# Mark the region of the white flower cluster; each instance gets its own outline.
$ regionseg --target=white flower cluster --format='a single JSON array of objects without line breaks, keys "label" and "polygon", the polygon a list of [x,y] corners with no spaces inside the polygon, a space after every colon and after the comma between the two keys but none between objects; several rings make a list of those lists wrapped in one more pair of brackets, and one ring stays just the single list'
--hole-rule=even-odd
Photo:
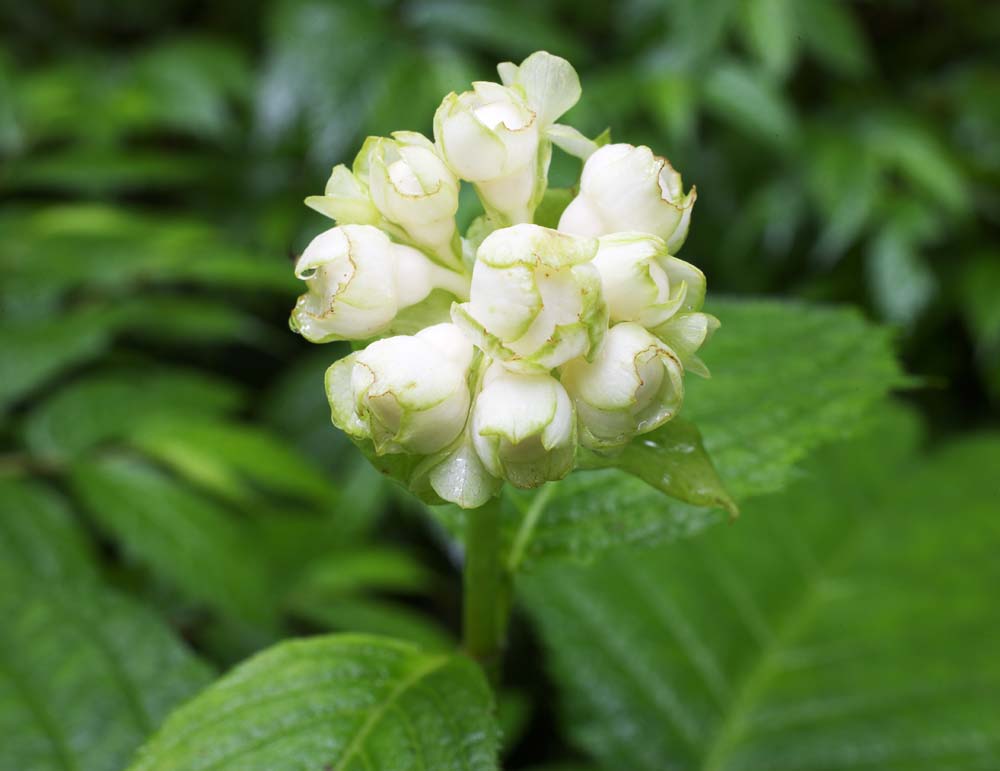
[{"label": "white flower cluster", "polygon": [[[613,143],[601,147],[572,128],[554,122],[581,97],[579,78],[568,61],[539,51],[519,65],[500,64],[501,83],[475,82],[471,91],[446,96],[434,119],[434,142],[412,131],[367,139],[352,167],[334,167],[324,195],[309,198],[306,203],[339,223],[315,239],[300,257],[295,272],[309,287],[292,312],[291,326],[310,341],[371,341],[329,368],[326,384],[334,423],[417,493],[473,508],[484,504],[506,480],[517,487],[535,487],[572,471],[578,447],[610,452],[669,420],[681,408],[685,370],[708,376],[696,353],[719,323],[701,310],[707,284],[698,268],[673,256],[686,239],[696,191],[684,193],[679,173],[647,147]],[[553,144],[585,160],[578,192],[553,230],[531,222],[544,195]],[[486,212],[463,239],[456,229],[460,179],[473,184]]]}]

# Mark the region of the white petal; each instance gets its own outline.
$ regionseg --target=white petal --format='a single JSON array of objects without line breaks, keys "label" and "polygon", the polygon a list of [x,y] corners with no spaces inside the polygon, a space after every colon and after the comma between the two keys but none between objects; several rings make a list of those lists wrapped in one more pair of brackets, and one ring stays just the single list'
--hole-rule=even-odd
[{"label": "white petal", "polygon": [[499,491],[500,481],[489,473],[470,442],[462,442],[446,459],[432,469],[429,475],[430,484],[436,493],[443,499],[466,509],[474,509],[483,505]]},{"label": "white petal", "polygon": [[575,452],[575,421],[572,405],[561,384],[549,375],[520,375],[501,370],[494,365],[495,370],[478,397],[473,412],[473,441],[480,458],[488,470],[495,476],[502,476],[518,487],[534,487],[546,481],[561,478],[572,469]]},{"label": "white petal", "polygon": [[647,234],[623,233],[600,238],[600,247],[593,263],[601,275],[602,287],[612,321],[638,321],[646,309],[666,302],[670,296],[670,280],[656,259],[666,256],[666,248],[663,240]]},{"label": "white petal", "polygon": [[519,265],[503,268],[495,268],[485,262],[477,262],[474,268],[470,292],[470,302],[466,304],[467,310],[486,330],[502,339],[515,339],[524,333],[541,310],[542,304],[541,295],[534,282],[534,271],[530,268]]},{"label": "white petal", "polygon": [[445,99],[435,116],[434,130],[435,138],[444,158],[458,177],[471,181],[487,180],[503,175],[507,154],[504,144],[497,134],[485,126],[475,117],[470,108],[461,104],[457,95],[452,94]]},{"label": "white petal", "polygon": [[419,250],[399,244],[392,244],[393,264],[396,292],[400,309],[424,300],[436,286],[440,285],[443,277],[447,277],[450,272],[434,264]]},{"label": "white petal", "polygon": [[668,347],[638,324],[627,322],[612,327],[606,338],[604,347],[592,363],[576,359],[562,369],[562,381],[574,400],[581,424],[581,443],[594,448],[612,447],[626,443],[636,434],[651,430],[673,417],[679,409],[683,399],[683,370],[679,359]]},{"label": "white petal", "polygon": [[293,312],[292,319],[299,332],[308,339],[316,342],[339,339],[366,339],[386,328],[397,312],[397,302],[392,245],[387,236],[372,226],[348,225],[326,231],[312,241],[296,264],[296,275],[306,281],[309,291],[300,297]]},{"label": "white petal", "polygon": [[459,327],[452,323],[442,323],[427,327],[416,334],[416,337],[426,342],[444,354],[458,367],[463,370],[467,370],[471,364],[474,352],[472,343]]},{"label": "white petal", "polygon": [[576,265],[591,261],[597,252],[598,243],[595,239],[578,236],[532,224],[520,224],[494,231],[483,241],[477,253],[477,259],[495,267],[504,267],[514,265],[546,266],[556,268]]},{"label": "white petal", "polygon": [[466,370],[458,366],[447,353],[418,337],[398,336],[375,341],[358,354],[351,380],[351,385],[359,414],[369,419],[369,428],[378,452],[407,452],[426,454],[437,452],[452,442],[464,428],[470,404]]},{"label": "white petal", "polygon": [[475,429],[477,434],[501,436],[512,444],[518,444],[533,436],[539,436],[556,415],[558,406],[557,391],[563,389],[557,380],[547,375],[523,375],[500,371],[483,389],[477,399]]},{"label": "white petal", "polygon": [[655,234],[677,247],[682,243],[695,199],[693,194],[683,195],[679,176],[664,158],[655,156],[648,147],[623,144],[611,144],[599,149],[587,160],[581,178],[581,196],[587,198],[598,213],[605,233],[625,231],[639,231]]},{"label": "white petal", "polygon": [[[579,78],[575,70],[567,60],[543,51],[539,51],[530,55],[523,61],[514,77],[514,82],[523,88],[529,104],[536,113],[543,126],[551,125],[563,114],[576,104],[582,94]],[[501,71],[501,78],[506,73]],[[505,68],[509,76],[510,70]]]},{"label": "white petal", "polygon": [[581,194],[574,198],[563,212],[558,225],[558,229],[563,232],[587,236],[599,236],[612,232],[604,223],[601,212],[594,202]]}]

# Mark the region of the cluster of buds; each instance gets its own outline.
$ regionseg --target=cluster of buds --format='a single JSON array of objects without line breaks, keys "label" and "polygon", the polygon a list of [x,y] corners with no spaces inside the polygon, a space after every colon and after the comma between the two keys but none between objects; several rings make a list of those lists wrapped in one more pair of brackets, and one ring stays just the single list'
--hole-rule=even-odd
[{"label": "cluster of buds", "polygon": [[[507,482],[524,489],[562,478],[574,468],[579,447],[610,454],[676,416],[683,400],[685,371],[709,375],[697,352],[719,323],[701,310],[707,285],[700,269],[674,256],[686,238],[696,191],[683,192],[680,174],[645,146],[599,144],[556,120],[576,103],[581,93],[578,76],[568,61],[539,51],[518,66],[507,62],[498,67],[502,83],[475,82],[471,91],[446,96],[434,119],[434,142],[412,131],[367,139],[353,165],[334,167],[324,195],[308,198],[306,204],[336,220],[338,226],[316,237],[299,259],[295,272],[308,286],[292,313],[291,327],[313,342],[349,340],[368,344],[330,366],[325,380],[334,420],[374,461],[428,501],[451,501],[467,509],[481,506]],[[555,230],[531,222],[545,193],[552,144],[584,160],[578,193],[564,210]],[[455,223],[461,180],[473,184],[485,211],[462,238]]]}]

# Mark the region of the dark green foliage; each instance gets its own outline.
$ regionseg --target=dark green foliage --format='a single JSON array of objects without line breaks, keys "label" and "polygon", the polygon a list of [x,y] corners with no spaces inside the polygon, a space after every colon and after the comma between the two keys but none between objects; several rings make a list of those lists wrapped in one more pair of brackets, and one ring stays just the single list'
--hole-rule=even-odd
[{"label": "dark green foliage", "polygon": [[[991,435],[956,442],[925,457],[915,457],[905,438],[913,429],[897,415],[861,439],[817,456],[806,479],[785,493],[748,503],[738,524],[712,530],[699,539],[640,553],[616,553],[587,568],[560,566],[541,568],[523,582],[529,607],[548,645],[554,674],[561,685],[565,726],[578,745],[610,768],[756,769],[853,768],[860,763],[884,769],[986,768],[996,756],[1000,714],[1000,668],[995,654],[1000,640],[992,599],[980,589],[1000,582],[997,559],[996,483],[984,479],[1000,462],[1000,439]],[[959,531],[948,513],[962,512]]]},{"label": "dark green foliage", "polygon": [[425,654],[414,646],[383,638],[346,635],[289,642],[256,656],[210,687],[172,716],[141,751],[132,771],[182,768],[191,771],[218,769],[328,768],[349,771],[392,771],[402,768],[466,771],[495,771],[497,734],[492,715],[492,696],[481,672],[471,661],[457,654]]},{"label": "dark green foliage", "polygon": [[141,742],[173,708],[211,681],[210,669],[191,655],[151,612],[93,582],[32,576],[4,566],[0,570],[0,609],[4,622],[0,630],[0,726],[4,739],[3,768],[43,771],[79,768],[112,771],[122,768]]},{"label": "dark green foliage", "polygon": [[[797,463],[809,450],[825,442],[850,435],[866,424],[873,408],[890,389],[906,383],[895,362],[887,333],[867,323],[851,310],[813,307],[798,303],[715,301],[713,307],[723,326],[708,345],[704,356],[714,375],[709,381],[689,378],[683,414],[699,428],[710,459],[725,486],[721,487],[705,457],[680,452],[667,459],[644,442],[655,441],[659,431],[639,441],[620,458],[597,462],[587,452],[585,466],[613,465],[621,468],[576,473],[543,489],[544,505],[539,518],[532,520],[530,496],[513,493],[505,522],[518,564],[545,557],[568,556],[584,559],[621,544],[644,545],[690,535],[726,517],[719,509],[734,507],[725,490],[740,505],[749,498],[779,489],[796,474]],[[456,509],[448,507],[435,510],[449,529],[459,531],[464,517]],[[707,490],[683,489],[697,478],[691,474],[707,474]],[[678,468],[684,482],[653,477],[656,469],[663,476]],[[664,430],[669,437],[678,431],[672,422]]]},{"label": "dark green foliage", "polygon": [[[547,771],[686,769],[991,769],[997,757],[1000,623],[988,590],[996,584],[997,400],[1000,396],[1000,70],[996,58],[1000,8],[976,1],[867,3],[838,0],[546,0],[267,0],[163,3],[1,3],[0,18],[0,770],[120,771],[153,734],[135,768],[365,768],[495,768],[499,742],[508,768]],[[429,538],[424,511],[377,473],[329,422],[322,373],[346,346],[310,347],[286,331],[296,292],[290,258],[330,222],[301,205],[370,133],[429,128],[440,96],[540,47],[570,58],[580,71],[585,97],[565,119],[586,134],[653,146],[700,189],[691,235],[681,254],[709,275],[709,308],[724,324],[703,352],[714,378],[688,381],[683,418],[698,428],[707,456],[679,422],[603,469],[583,472],[534,493],[508,493],[504,508],[507,560],[528,600],[513,618],[498,721],[490,715],[493,699],[472,664],[455,655],[458,584],[453,540]],[[542,218],[554,225],[578,178],[579,163],[556,150]],[[923,410],[929,437],[918,450],[914,421],[884,414],[886,391],[903,386]],[[219,712],[297,682],[311,686],[257,711]],[[358,720],[368,727],[350,755],[335,753]],[[465,226],[480,212],[466,189],[460,216]],[[304,730],[273,745],[259,742],[296,724]],[[742,511],[733,522],[721,507],[729,495]],[[447,509],[439,515],[457,533],[463,519]],[[330,630],[355,635],[286,641]],[[211,678],[268,647],[212,686]]]}]

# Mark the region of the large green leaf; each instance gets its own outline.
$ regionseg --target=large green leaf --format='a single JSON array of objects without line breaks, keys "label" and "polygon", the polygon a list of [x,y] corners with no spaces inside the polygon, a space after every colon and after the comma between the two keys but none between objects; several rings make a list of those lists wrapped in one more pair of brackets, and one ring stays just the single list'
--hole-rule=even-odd
[{"label": "large green leaf", "polygon": [[169,582],[191,598],[240,617],[263,622],[267,621],[274,606],[274,598],[258,545],[250,537],[251,532],[230,512],[212,500],[186,487],[147,463],[135,458],[113,456],[76,465],[71,480],[76,492],[101,529],[120,542],[129,556]]},{"label": "large green leaf", "polygon": [[844,307],[826,307],[794,302],[728,300],[713,302],[712,309],[724,325],[706,346],[704,358],[714,372],[710,380],[689,379],[684,415],[701,429],[707,450],[736,499],[778,490],[795,476],[795,465],[817,446],[852,435],[870,421],[872,409],[889,390],[909,383],[900,371],[893,350],[890,330],[868,323],[857,310]]},{"label": "large green leaf", "polygon": [[101,354],[108,347],[116,322],[114,314],[97,311],[79,311],[51,319],[22,321],[0,321],[0,411],[42,384],[57,373]]},{"label": "large green leaf", "polygon": [[763,75],[734,62],[724,62],[711,70],[706,77],[704,87],[704,100],[707,109],[739,130],[752,135],[763,141],[777,145],[789,145],[795,141],[798,129],[797,119],[792,107],[784,95]]},{"label": "large green leaf", "polygon": [[490,691],[475,663],[457,654],[426,653],[412,645],[385,638],[345,634],[282,643],[244,663],[172,715],[141,752],[131,771],[207,771],[259,771],[296,768],[338,771],[492,771],[497,769],[497,734]]},{"label": "large green leaf", "polygon": [[62,578],[76,580],[92,577],[95,572],[92,554],[82,529],[69,510],[64,500],[52,490],[37,482],[19,479],[0,479],[0,564],[17,568],[25,573],[48,579]]},{"label": "large green leaf", "polygon": [[7,236],[0,244],[0,264],[6,276],[0,291],[0,306],[34,321],[39,301],[60,298],[72,290],[84,288],[106,295],[133,297],[140,286],[184,283],[235,290],[263,290],[293,294],[299,286],[282,257],[251,252],[213,226],[191,218],[152,216],[109,206],[75,204],[24,210],[13,209],[0,217],[0,226]]},{"label": "large green leaf", "polygon": [[[904,383],[892,353],[889,332],[866,322],[856,311],[787,302],[718,300],[712,306],[723,325],[705,348],[704,357],[714,374],[710,380],[687,379],[688,394],[681,414],[700,429],[707,451],[728,491],[740,503],[753,496],[779,489],[794,476],[797,463],[813,448],[861,429],[869,418],[871,406],[891,388]],[[520,542],[518,561],[526,565],[538,558],[557,556],[587,558],[607,548],[626,543],[652,544],[696,531],[723,518],[723,512],[673,500],[639,479],[616,470],[577,471],[565,480],[545,487],[537,508],[523,494],[513,497],[520,507],[508,507],[504,521],[510,541]],[[447,508],[436,510],[452,529],[459,528],[462,518]],[[653,479],[654,467],[644,463],[644,478]]]},{"label": "large green leaf", "polygon": [[428,651],[452,651],[456,646],[456,640],[433,617],[405,603],[369,596],[348,596],[330,599],[323,603],[302,604],[297,599],[289,610],[297,618],[305,619],[322,630],[382,635],[414,643]]},{"label": "large green leaf", "polygon": [[114,370],[76,381],[62,389],[32,412],[25,424],[25,440],[31,453],[51,459],[63,459],[75,456],[102,443],[128,435],[152,416],[169,416],[173,419],[185,416],[205,416],[233,411],[242,405],[244,400],[238,388],[227,381],[194,371],[157,368],[140,372],[126,369]]},{"label": "large green leaf", "polygon": [[907,458],[913,428],[898,419],[883,423],[877,432],[817,457],[808,477],[781,495],[753,502],[733,526],[716,528],[697,539],[642,552],[614,552],[588,568],[551,562],[520,581],[531,613],[542,633],[561,692],[566,729],[574,742],[610,769],[754,769],[810,771],[856,768],[901,769],[986,769],[1000,752],[1000,619],[990,588],[1000,583],[996,468],[1000,467],[1000,436],[966,440],[922,461]]},{"label": "large green leaf", "polygon": [[744,4],[744,17],[741,30],[749,47],[770,73],[781,76],[786,74],[794,62],[799,38],[793,0],[750,0]]},{"label": "large green leaf", "polygon": [[326,475],[310,458],[296,451],[274,434],[257,427],[217,419],[189,416],[165,416],[148,421],[132,434],[132,442],[153,457],[194,481],[220,494],[239,500],[252,500],[258,488],[292,498],[329,506],[336,497],[335,489]]},{"label": "large green leaf", "polygon": [[3,738],[2,767],[14,771],[120,771],[138,746],[171,709],[210,681],[209,669],[189,653],[154,616],[131,602],[91,583],[69,585],[28,576],[0,564],[0,734]]}]

